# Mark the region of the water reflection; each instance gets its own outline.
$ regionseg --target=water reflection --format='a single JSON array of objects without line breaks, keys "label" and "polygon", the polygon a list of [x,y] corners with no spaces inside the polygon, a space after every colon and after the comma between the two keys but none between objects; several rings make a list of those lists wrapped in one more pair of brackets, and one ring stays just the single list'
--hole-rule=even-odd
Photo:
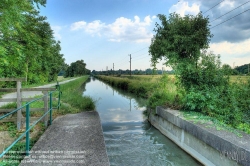
[{"label": "water reflection", "polygon": [[94,82],[93,79],[88,83],[86,85],[86,90],[83,95],[89,95],[97,101],[96,108],[100,115],[102,124],[107,151],[111,165],[152,165],[160,166],[173,165],[190,165],[194,166],[199,164],[176,145],[147,122],[146,118],[143,114],[143,112],[146,108],[144,99],[138,98],[130,94],[111,87],[108,85],[103,83],[96,79]]},{"label": "water reflection", "polygon": [[89,83],[86,84],[86,89],[87,89],[84,93],[84,95],[89,95],[97,101],[96,104],[96,108],[100,115],[102,123],[113,122],[140,122],[145,120],[147,118],[142,116],[142,112],[146,109],[144,105],[145,105],[145,100],[144,100],[130,96],[125,96],[125,92],[120,91],[116,90],[108,85],[106,84],[105,83],[105,88],[103,88],[102,84],[104,84],[97,80],[96,81]]}]

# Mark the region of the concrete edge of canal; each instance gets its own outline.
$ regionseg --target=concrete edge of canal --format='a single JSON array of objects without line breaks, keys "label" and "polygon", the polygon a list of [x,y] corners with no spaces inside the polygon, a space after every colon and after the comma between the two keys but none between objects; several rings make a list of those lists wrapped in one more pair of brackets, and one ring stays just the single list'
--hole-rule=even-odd
[{"label": "concrete edge of canal", "polygon": [[94,166],[108,166],[110,165],[106,149],[102,127],[100,117],[98,111],[90,111],[88,112],[83,112],[75,114],[68,114],[63,116],[57,117],[31,149],[30,154],[23,160],[19,166],[25,166],[34,165],[39,166],[46,165],[75,166],[79,165]]},{"label": "concrete edge of canal", "polygon": [[250,135],[244,134],[242,138],[233,133],[229,131],[221,130],[217,130],[212,124],[204,123],[194,123],[186,120],[181,116],[180,112],[176,110],[166,109],[162,107],[156,107],[156,115],[150,114],[149,119],[150,123],[180,147],[200,162],[205,165],[213,166],[211,165],[226,166],[237,165],[250,166]]}]

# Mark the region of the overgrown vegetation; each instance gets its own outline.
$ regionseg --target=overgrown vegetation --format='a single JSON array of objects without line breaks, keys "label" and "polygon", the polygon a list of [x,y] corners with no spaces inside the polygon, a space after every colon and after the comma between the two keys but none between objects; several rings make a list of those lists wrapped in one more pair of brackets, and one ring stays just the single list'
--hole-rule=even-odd
[{"label": "overgrown vegetation", "polygon": [[[61,47],[60,46],[60,42],[55,40],[53,36],[53,32],[50,25],[47,21],[47,17],[39,15],[39,5],[46,6],[46,0],[2,0],[0,6],[0,35],[0,77],[27,77],[27,84],[31,84],[40,82],[44,83],[56,80],[58,72],[61,70],[64,64],[64,59],[62,54],[60,54]],[[14,84],[0,82],[0,86],[7,87]]]},{"label": "overgrown vegetation", "polygon": [[[150,109],[155,110],[155,107],[160,105],[174,109],[179,109],[189,114],[195,115],[198,120],[204,119],[208,119],[215,123],[217,127],[229,130],[233,132],[233,128],[238,129],[250,134],[249,119],[250,115],[249,106],[249,98],[250,82],[247,82],[245,77],[238,77],[237,81],[226,77],[227,80],[231,80],[228,85],[228,93],[225,97],[217,93],[212,96],[210,95],[218,91],[206,92],[191,92],[187,95],[184,89],[177,89],[178,85],[176,85],[178,80],[172,75],[152,76],[133,76],[130,78],[129,76],[119,77],[107,76],[103,76],[97,75],[96,77],[101,80],[111,85],[116,87],[130,92],[135,94],[140,97],[143,97],[147,99],[147,105]],[[141,86],[146,86],[145,88],[141,88]],[[242,96],[246,96],[246,98],[242,98]],[[214,106],[218,109],[213,109]],[[240,134],[236,132],[237,136]]]},{"label": "overgrown vegetation", "polygon": [[[91,98],[87,96],[83,96],[83,92],[85,89],[86,82],[88,81],[89,77],[90,76],[83,76],[81,77],[68,83],[64,84],[61,85],[60,88],[63,93],[62,94],[61,100],[63,104],[59,112],[58,113],[61,114],[76,113],[84,111],[90,111],[95,109],[95,104],[92,98]],[[57,112],[55,110],[55,115]]]},{"label": "overgrown vegetation", "polygon": [[[182,110],[200,112],[211,117],[214,117],[218,120],[233,127],[242,129],[248,132],[250,131],[245,128],[250,128],[250,102],[249,97],[250,93],[250,81],[246,82],[247,83],[238,82],[230,84],[229,74],[232,74],[225,65],[221,66],[220,57],[205,51],[208,47],[211,36],[209,26],[209,19],[204,17],[200,12],[197,16],[187,15],[183,17],[173,12],[168,18],[164,15],[158,15],[162,25],[156,23],[155,35],[149,48],[152,64],[154,67],[158,60],[163,58],[167,60],[166,64],[174,69],[177,79],[176,83],[177,89],[176,100],[179,104]],[[165,92],[162,96],[167,99]],[[156,97],[160,98],[160,94]],[[182,99],[178,99],[180,95]]]},{"label": "overgrown vegetation", "polygon": [[73,77],[77,76],[88,75],[90,74],[90,70],[86,68],[86,62],[85,64],[83,60],[77,60],[77,61],[70,64],[70,66],[68,66],[66,71],[65,72],[64,76],[67,77]]},{"label": "overgrown vegetation", "polygon": [[159,78],[152,79],[154,78],[153,76],[149,77],[139,77],[135,76],[129,77],[119,77],[105,76],[97,75],[96,77],[108,83],[113,86],[114,86],[123,90],[125,90],[131,93],[133,93],[140,97],[147,98],[151,95],[150,94],[153,90],[153,89],[157,88],[157,85],[155,83]]}]

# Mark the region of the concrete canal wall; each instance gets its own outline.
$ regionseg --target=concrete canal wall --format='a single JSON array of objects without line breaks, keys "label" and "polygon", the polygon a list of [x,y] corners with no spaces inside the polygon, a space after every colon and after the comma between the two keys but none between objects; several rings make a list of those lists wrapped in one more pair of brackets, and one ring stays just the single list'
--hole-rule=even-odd
[{"label": "concrete canal wall", "polygon": [[240,137],[233,133],[229,131],[221,130],[216,130],[215,126],[210,123],[212,122],[200,123],[195,123],[188,121],[183,117],[179,111],[175,110],[165,109],[162,107],[156,107],[156,114],[151,113],[149,117],[150,123],[159,130],[166,136],[174,142],[180,147],[200,162],[205,165],[229,166],[234,165],[239,165],[250,166],[250,135],[244,134]]}]

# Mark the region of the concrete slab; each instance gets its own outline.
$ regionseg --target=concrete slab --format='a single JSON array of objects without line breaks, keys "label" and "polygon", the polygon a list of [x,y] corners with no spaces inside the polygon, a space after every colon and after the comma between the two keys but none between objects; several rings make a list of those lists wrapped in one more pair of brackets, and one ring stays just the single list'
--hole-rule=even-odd
[{"label": "concrete slab", "polygon": [[38,141],[33,147],[30,152],[30,156],[25,158],[21,163],[20,166],[29,166],[33,165],[40,166],[48,165],[59,166],[79,166],[77,165],[86,166],[110,166],[109,162],[104,141],[103,133],[99,115],[95,110],[90,112],[84,112],[76,114],[70,114],[56,118],[53,123],[45,132]]},{"label": "concrete slab", "polygon": [[233,133],[229,131],[225,130],[217,130],[215,126],[212,126],[210,122],[205,123],[195,123],[188,121],[181,115],[180,111],[176,110],[167,109],[162,107],[156,107],[156,115],[150,114],[149,120],[153,126],[154,126],[184,150],[195,158],[200,162],[205,165],[233,166],[237,165],[250,166],[250,135],[242,133],[242,138]]}]

